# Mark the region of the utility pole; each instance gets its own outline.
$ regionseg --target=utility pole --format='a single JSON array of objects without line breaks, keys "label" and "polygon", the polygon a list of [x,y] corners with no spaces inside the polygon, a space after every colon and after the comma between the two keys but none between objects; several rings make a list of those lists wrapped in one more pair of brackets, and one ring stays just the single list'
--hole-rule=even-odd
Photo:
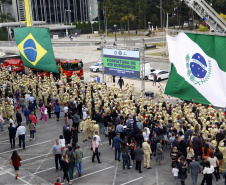
[{"label": "utility pole", "polygon": [[102,57],[104,57],[103,53],[104,45],[104,39],[105,38],[101,37],[101,59],[103,64],[102,77],[102,83],[105,83],[105,79],[104,76],[105,78],[104,72],[105,74],[104,63],[104,58]]},{"label": "utility pole", "polygon": [[97,8],[98,12],[98,17],[99,27],[99,31],[100,29],[100,4],[99,0],[97,1],[98,3],[98,10]]},{"label": "utility pole", "polygon": [[162,16],[162,0],[160,0],[160,19],[161,29],[163,29],[163,25]]},{"label": "utility pole", "polygon": [[105,7],[105,17],[106,25],[105,23],[106,29],[105,27],[106,31],[106,38],[107,36],[107,20],[106,9],[106,5]]},{"label": "utility pole", "polygon": [[167,14],[167,22],[166,26],[167,30],[169,25],[168,24],[168,12]]}]

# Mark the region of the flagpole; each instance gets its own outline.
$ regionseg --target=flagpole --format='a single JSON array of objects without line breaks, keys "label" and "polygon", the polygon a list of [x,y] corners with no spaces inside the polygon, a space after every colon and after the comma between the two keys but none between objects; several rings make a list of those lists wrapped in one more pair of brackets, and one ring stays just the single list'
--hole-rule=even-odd
[{"label": "flagpole", "polygon": [[27,27],[33,27],[33,20],[32,16],[31,1],[29,0],[24,0],[25,13],[26,17],[26,23]]}]

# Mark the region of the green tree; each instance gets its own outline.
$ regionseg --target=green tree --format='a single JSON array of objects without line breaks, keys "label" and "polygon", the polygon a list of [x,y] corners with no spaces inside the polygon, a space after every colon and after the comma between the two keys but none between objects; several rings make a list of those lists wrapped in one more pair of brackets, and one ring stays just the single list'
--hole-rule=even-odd
[{"label": "green tree", "polygon": [[8,14],[1,14],[0,17],[0,22],[15,22],[15,20],[10,13],[6,13]]}]

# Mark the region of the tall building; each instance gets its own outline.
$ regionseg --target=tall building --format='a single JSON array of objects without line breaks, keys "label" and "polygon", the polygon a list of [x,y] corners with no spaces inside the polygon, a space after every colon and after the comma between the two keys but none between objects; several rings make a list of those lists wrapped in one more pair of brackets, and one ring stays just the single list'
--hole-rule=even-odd
[{"label": "tall building", "polygon": [[[46,21],[46,23],[51,24],[60,24],[76,22],[80,21],[81,22],[91,21],[95,19],[98,15],[97,11],[97,0],[30,0],[31,4],[32,14],[34,22],[35,21]],[[13,0],[13,5],[16,6],[17,11],[17,15],[16,20],[21,21],[23,21],[24,15],[23,8],[24,8],[23,4],[23,0]]]}]

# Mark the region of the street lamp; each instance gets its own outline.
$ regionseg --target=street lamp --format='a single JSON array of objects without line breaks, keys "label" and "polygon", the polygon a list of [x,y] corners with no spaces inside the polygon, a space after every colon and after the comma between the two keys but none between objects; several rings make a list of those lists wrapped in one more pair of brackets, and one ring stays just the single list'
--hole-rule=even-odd
[{"label": "street lamp", "polygon": [[165,23],[165,11],[162,7],[156,6],[158,8],[163,10],[164,14],[163,27],[164,29]]},{"label": "street lamp", "polygon": [[[163,10],[164,14],[163,26],[163,30],[164,32],[165,19],[165,10],[161,7],[157,6],[157,8],[159,8]],[[164,39],[164,35],[163,38],[163,58],[164,56],[164,44],[165,40]]]},{"label": "street lamp", "polygon": [[[66,12],[71,12],[71,10],[66,10],[65,8],[65,13],[66,25],[67,23]],[[68,15],[68,20],[69,18],[69,13]],[[70,24],[70,19],[69,22]]]},{"label": "street lamp", "polygon": [[92,32],[93,35],[93,23],[95,22],[91,22]]},{"label": "street lamp", "polygon": [[116,36],[116,31],[117,25],[114,25],[115,31],[115,41],[117,41]]},{"label": "street lamp", "polygon": [[150,30],[151,22],[148,22],[149,28],[149,36],[150,38],[151,31]]}]

